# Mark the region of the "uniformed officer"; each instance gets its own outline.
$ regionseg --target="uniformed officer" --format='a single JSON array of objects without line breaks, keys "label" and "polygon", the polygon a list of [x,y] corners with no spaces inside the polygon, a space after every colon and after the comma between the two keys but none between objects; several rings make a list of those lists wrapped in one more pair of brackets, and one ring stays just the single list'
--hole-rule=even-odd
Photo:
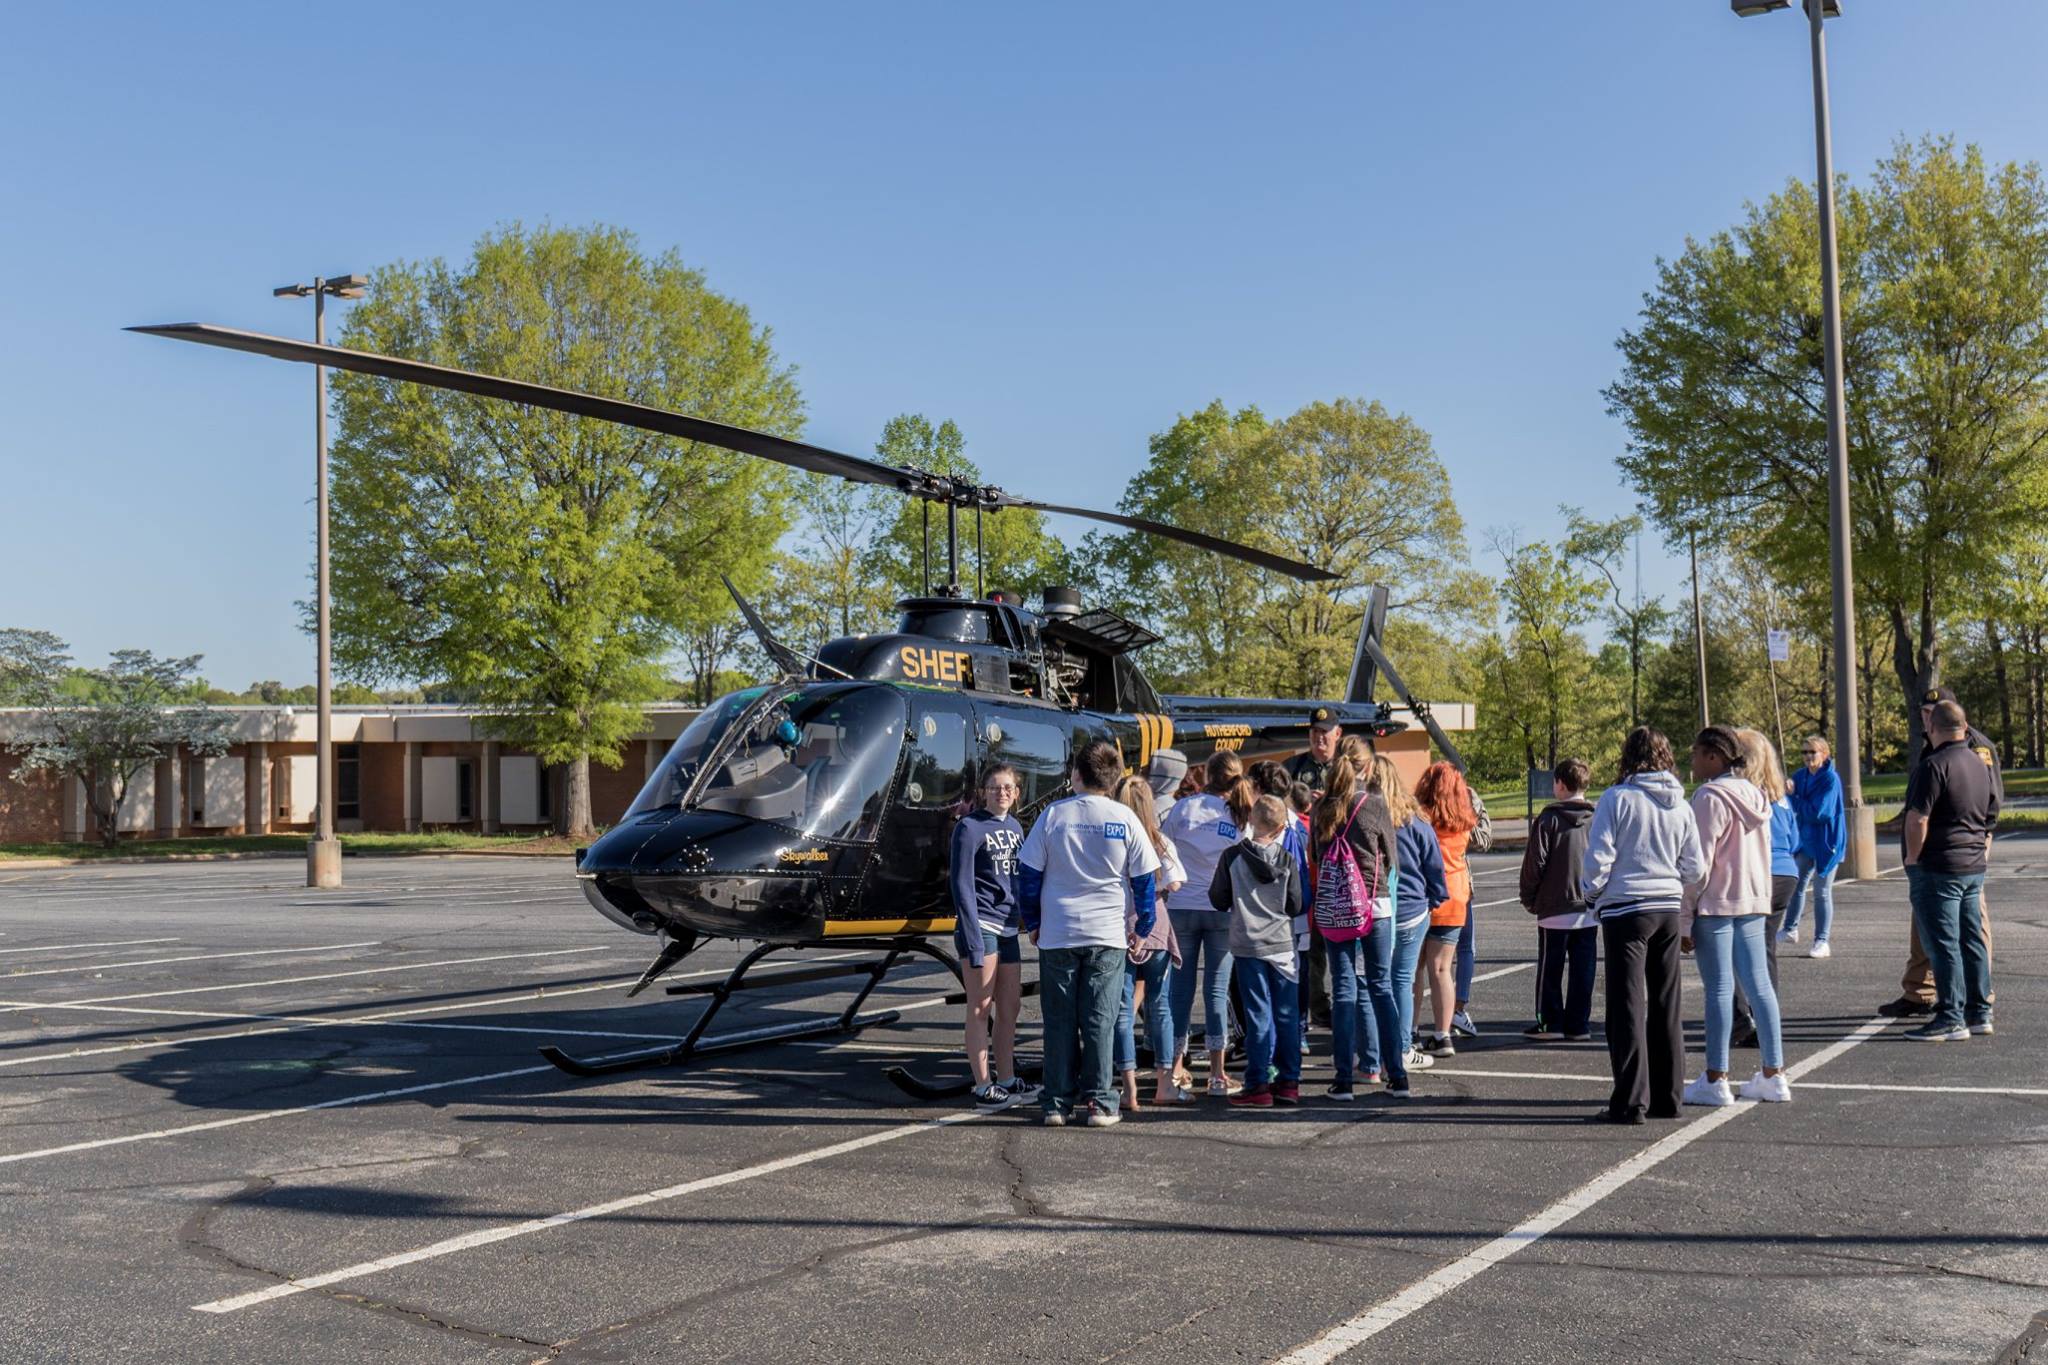
[{"label": "uniformed officer", "polygon": [[[1879,1007],[1879,1013],[1889,1017],[1902,1018],[1931,1015],[1937,997],[1932,966],[1915,923],[1911,926],[1908,963],[1901,979],[1901,996]],[[1966,744],[1990,769],[1993,790],[2000,806],[2004,805],[1999,751],[1990,739],[1973,725],[1967,727]],[[1920,708],[1923,737],[1930,735],[1935,707],[1941,703],[1958,701],[1954,690],[1944,684],[1926,690]],[[1993,956],[1992,935],[1987,901],[1980,890],[1978,910],[1987,961]],[[1924,763],[1933,745],[1927,741],[1920,759]]]},{"label": "uniformed officer", "polygon": [[1328,707],[1317,707],[1310,712],[1308,750],[1289,759],[1285,766],[1290,779],[1307,783],[1315,799],[1320,800],[1325,792],[1329,770],[1334,762],[1341,731],[1339,722]]}]

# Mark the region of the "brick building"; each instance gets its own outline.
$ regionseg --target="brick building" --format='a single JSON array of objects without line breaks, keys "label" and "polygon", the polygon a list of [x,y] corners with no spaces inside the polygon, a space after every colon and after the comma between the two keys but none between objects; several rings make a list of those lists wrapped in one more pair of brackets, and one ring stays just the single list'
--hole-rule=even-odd
[{"label": "brick building", "polygon": [[[485,735],[480,712],[456,705],[333,707],[337,830],[411,831],[444,828],[489,832],[546,829],[563,795],[564,768],[544,766],[530,754]],[[123,835],[142,838],[311,831],[316,798],[315,713],[311,707],[218,707],[232,719],[231,748],[216,758],[183,754],[137,776],[118,817]],[[0,842],[96,840],[99,832],[80,781],[38,773],[17,781],[18,757],[0,748]],[[693,706],[659,705],[647,708],[641,731],[628,743],[626,761],[617,769],[592,764],[592,810],[600,825],[621,815],[661,756],[698,712]],[[22,732],[30,713],[0,708],[0,743]]]},{"label": "brick building", "polygon": [[[335,706],[336,827],[339,832],[451,829],[488,833],[547,829],[562,799],[565,771],[484,734],[484,714],[461,705]],[[316,798],[315,715],[311,707],[218,707],[232,719],[231,746],[225,755],[202,758],[184,753],[136,777],[118,819],[124,836],[138,838],[311,832]],[[0,747],[0,843],[97,840],[99,832],[80,781],[38,773],[17,781],[17,756]],[[651,705],[619,768],[591,765],[592,815],[600,826],[617,821],[675,739],[698,713],[697,707]],[[1426,732],[1416,726],[1379,742],[1412,783],[1431,758]],[[1471,706],[1446,703],[1434,711],[1447,730],[1471,729]],[[0,707],[0,744],[24,731],[30,712]]]}]

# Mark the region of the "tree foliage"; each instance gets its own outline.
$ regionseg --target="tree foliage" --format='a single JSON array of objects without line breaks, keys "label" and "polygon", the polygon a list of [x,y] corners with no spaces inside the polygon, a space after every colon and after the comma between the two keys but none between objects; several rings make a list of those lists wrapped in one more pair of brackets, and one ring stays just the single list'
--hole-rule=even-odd
[{"label": "tree foliage", "polygon": [[160,659],[148,650],[115,651],[105,669],[89,670],[93,696],[81,697],[64,685],[72,673],[64,642],[47,632],[0,629],[0,677],[13,704],[31,707],[28,726],[8,743],[19,757],[16,778],[47,771],[79,778],[104,845],[118,843],[121,813],[138,775],[181,751],[202,756],[222,754],[228,746],[229,718],[192,698],[199,656]]},{"label": "tree foliage", "polygon": [[1388,586],[1394,611],[1439,623],[1462,618],[1484,599],[1485,587],[1467,568],[1464,529],[1445,470],[1421,426],[1373,401],[1342,398],[1309,404],[1276,425],[1252,406],[1231,413],[1219,400],[1180,419],[1150,441],[1150,458],[1119,504],[1121,511],[1186,526],[1314,562],[1339,575],[1332,583],[1304,584],[1210,552],[1143,534],[1090,537],[1086,549],[1099,560],[1099,588],[1169,638],[1155,655],[1170,684],[1190,691],[1326,697],[1343,687],[1370,585]]},{"label": "tree foliage", "polygon": [[[787,477],[770,463],[650,432],[354,374],[335,376],[333,556],[335,654],[344,670],[361,680],[441,678],[492,709],[497,731],[571,771],[562,823],[570,833],[589,830],[588,760],[617,764],[643,703],[665,692],[662,661],[684,639],[730,616],[719,571],[748,586],[764,576],[786,519]],[[796,383],[744,306],[714,291],[672,251],[651,257],[623,230],[513,226],[483,236],[466,265],[401,262],[374,273],[369,298],[350,314],[342,344],[673,409],[794,436],[804,416]]]},{"label": "tree foliage", "polygon": [[[1977,148],[1931,139],[1894,148],[1864,188],[1844,183],[1838,193],[1844,361],[1857,591],[1881,612],[1903,712],[1917,739],[1917,695],[1941,675],[1941,623],[1978,594],[2015,542],[2036,534],[2048,507],[2048,412],[2048,197],[2037,165],[1988,168]],[[1827,581],[1827,472],[1820,292],[1813,192],[1797,182],[1747,212],[1742,222],[1663,263],[1636,328],[1622,335],[1623,373],[1605,394],[1632,437],[1621,466],[1667,531],[1740,525],[1781,582]]]}]

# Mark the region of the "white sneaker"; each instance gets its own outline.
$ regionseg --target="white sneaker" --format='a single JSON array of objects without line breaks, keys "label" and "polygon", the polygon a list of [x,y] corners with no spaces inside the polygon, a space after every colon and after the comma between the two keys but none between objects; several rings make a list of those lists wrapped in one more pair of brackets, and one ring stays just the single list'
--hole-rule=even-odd
[{"label": "white sneaker", "polygon": [[1793,1098],[1789,1082],[1782,1072],[1773,1076],[1767,1076],[1759,1071],[1740,1087],[1739,1095],[1742,1099],[1763,1102],[1790,1102]]},{"label": "white sneaker", "polygon": [[1826,959],[1831,957],[1831,947],[1826,941],[1818,941],[1813,944],[1806,954],[1810,959]]},{"label": "white sneaker", "polygon": [[1734,1097],[1726,1079],[1710,1080],[1703,1074],[1686,1084],[1682,1097],[1683,1104],[1713,1107],[1724,1107],[1734,1104]]},{"label": "white sneaker", "polygon": [[1433,1068],[1436,1060],[1431,1056],[1416,1049],[1411,1048],[1405,1063],[1405,1069],[1411,1071]]},{"label": "white sneaker", "polygon": [[1777,941],[1781,943],[1788,943],[1797,944],[1800,940],[1800,935],[1797,928],[1780,930],[1777,936]]}]

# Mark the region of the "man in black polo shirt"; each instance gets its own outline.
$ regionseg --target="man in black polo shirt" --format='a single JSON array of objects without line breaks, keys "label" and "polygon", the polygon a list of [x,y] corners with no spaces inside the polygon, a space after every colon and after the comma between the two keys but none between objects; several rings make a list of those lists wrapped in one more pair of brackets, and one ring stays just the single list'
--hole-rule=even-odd
[{"label": "man in black polo shirt", "polygon": [[1906,1036],[1928,1042],[1966,1041],[1972,1034],[1992,1034],[1990,962],[1982,929],[1979,899],[1987,865],[1988,846],[2000,809],[1999,785],[1989,763],[1970,745],[1968,719],[1958,703],[1948,699],[1933,706],[1928,729],[1929,751],[1910,781],[1904,818],[1905,860],[1915,926],[1932,965],[1936,997],[1932,1019]]},{"label": "man in black polo shirt", "polygon": [[[1931,1014],[1936,996],[1933,970],[1915,924],[1909,933],[1909,960],[1901,978],[1901,995],[1879,1008],[1879,1013],[1892,1017],[1912,1017]],[[1967,743],[1989,767],[1996,793],[2002,805],[2003,795],[1999,754],[1993,742],[1973,725],[1967,729]],[[1944,684],[1928,689],[1920,707],[1923,734],[1931,737],[1933,710],[1942,702],[1959,703],[1955,692]],[[1987,898],[1979,894],[1979,912],[1988,961],[1995,951]],[[1932,747],[1931,738],[1921,754],[1923,763]]]}]

